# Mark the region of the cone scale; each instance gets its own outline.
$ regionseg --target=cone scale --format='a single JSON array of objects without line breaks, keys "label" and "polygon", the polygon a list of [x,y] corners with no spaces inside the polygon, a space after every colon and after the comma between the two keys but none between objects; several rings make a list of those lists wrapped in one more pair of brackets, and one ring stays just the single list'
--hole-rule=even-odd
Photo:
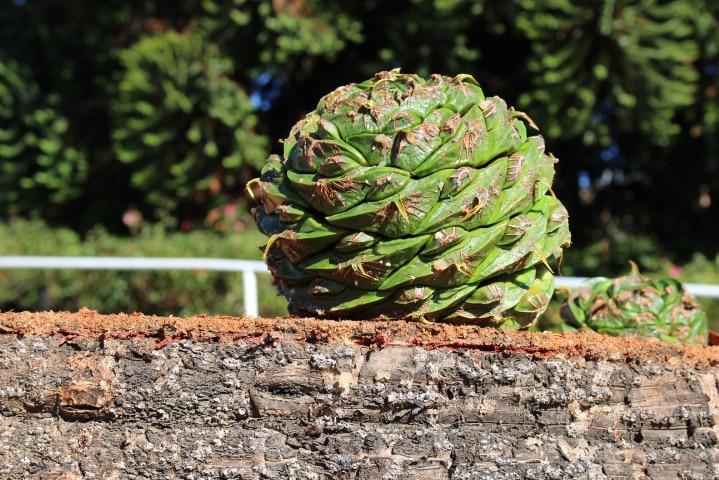
[{"label": "cone scale", "polygon": [[530,326],[545,309],[555,287],[550,264],[570,242],[566,209],[550,192],[556,158],[546,153],[541,136],[528,136],[526,127],[537,128],[525,114],[512,109],[499,97],[486,97],[476,81],[469,75],[421,77],[394,71],[378,73],[372,80],[340,87],[320,100],[316,109],[295,125],[284,143],[284,154],[271,156],[258,179],[247,186],[260,205],[253,211],[259,229],[269,237],[263,255],[280,293],[288,299],[291,315],[344,319],[413,319],[521,328]]}]

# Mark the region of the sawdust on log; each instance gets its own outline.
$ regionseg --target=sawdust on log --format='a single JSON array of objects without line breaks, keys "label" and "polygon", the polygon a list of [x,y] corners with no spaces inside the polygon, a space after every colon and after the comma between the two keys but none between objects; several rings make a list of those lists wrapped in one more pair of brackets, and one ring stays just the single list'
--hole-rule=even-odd
[{"label": "sawdust on log", "polygon": [[712,346],[704,347],[677,345],[664,342],[615,337],[591,333],[539,333],[506,331],[490,328],[398,321],[339,321],[289,317],[267,318],[198,315],[186,317],[170,317],[150,316],[139,313],[103,314],[84,308],[77,312],[0,312],[0,334],[21,335],[59,335],[71,338],[83,336],[105,339],[155,338],[157,349],[171,342],[189,338],[197,341],[220,342],[253,341],[259,344],[277,342],[332,343],[350,343],[364,345],[377,349],[389,344],[403,344],[419,346],[429,349],[445,349],[460,348],[499,353],[524,353],[536,356],[552,356],[567,358],[603,359],[626,362],[667,362],[677,364],[714,366],[719,365],[719,347]]}]

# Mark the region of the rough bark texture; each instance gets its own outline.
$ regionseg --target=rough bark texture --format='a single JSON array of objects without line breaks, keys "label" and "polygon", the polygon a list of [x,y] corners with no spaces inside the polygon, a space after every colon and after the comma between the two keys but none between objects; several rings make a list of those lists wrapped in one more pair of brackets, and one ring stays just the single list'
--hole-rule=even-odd
[{"label": "rough bark texture", "polygon": [[0,478],[78,479],[83,478],[381,479],[568,478],[716,478],[719,462],[717,368],[719,349],[677,346],[583,334],[560,335],[516,333],[470,327],[369,322],[331,322],[308,319],[262,319],[219,317],[165,318],[137,315],[102,315],[85,309],[75,314],[0,313]]}]

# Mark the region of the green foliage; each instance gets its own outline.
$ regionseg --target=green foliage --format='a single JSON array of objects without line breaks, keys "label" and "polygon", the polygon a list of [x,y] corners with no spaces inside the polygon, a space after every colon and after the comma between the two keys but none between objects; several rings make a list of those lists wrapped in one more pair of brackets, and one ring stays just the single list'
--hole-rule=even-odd
[{"label": "green foliage", "polygon": [[593,276],[595,272],[601,272],[606,276],[618,275],[626,270],[627,259],[635,261],[646,271],[656,271],[661,266],[661,259],[666,257],[666,252],[661,251],[656,241],[644,235],[629,235],[616,228],[610,229],[615,236],[608,239],[602,239],[577,247],[573,247],[566,250],[563,256],[561,270],[562,274],[569,276]]},{"label": "green foliage", "polygon": [[[699,44],[694,27],[695,19],[701,14],[699,2],[679,1],[657,3],[653,0],[630,0],[591,2],[580,0],[519,0],[520,11],[515,24],[529,40],[534,54],[528,63],[533,89],[520,97],[522,105],[543,123],[547,123],[546,133],[549,138],[571,138],[580,135],[586,145],[609,145],[612,135],[628,132],[641,135],[648,140],[665,146],[681,129],[674,120],[677,110],[692,105],[699,75],[694,65],[699,56]],[[602,102],[610,102],[617,122],[613,125],[596,121]]]},{"label": "green foliage", "polygon": [[[129,203],[139,203],[127,189],[129,169],[117,163],[112,153],[108,103],[116,86],[115,78],[120,68],[116,53],[148,31],[150,25],[166,25],[172,22],[181,23],[187,6],[195,0],[161,0],[149,2],[130,0],[126,2],[95,2],[87,1],[65,2],[0,2],[0,56],[15,61],[9,68],[23,78],[24,85],[31,91],[36,90],[40,105],[52,107],[55,116],[64,122],[61,138],[66,150],[80,152],[85,159],[55,157],[52,169],[62,173],[61,180],[67,180],[66,190],[74,189],[72,195],[49,195],[43,191],[25,190],[18,182],[9,187],[23,207],[19,213],[26,215],[37,213],[57,224],[68,224],[83,231],[97,224],[104,224],[116,230],[120,228],[121,213]],[[10,211],[2,209],[3,218],[7,219]],[[78,214],[78,208],[83,208],[83,215]],[[0,155],[0,164],[6,159]]]},{"label": "green foliage", "polygon": [[164,33],[146,37],[121,53],[121,61],[125,71],[121,80],[113,109],[115,152],[119,160],[132,165],[132,186],[145,195],[148,204],[169,209],[184,202],[201,202],[210,195],[237,189],[243,185],[247,167],[260,168],[266,157],[267,142],[265,137],[254,132],[257,120],[245,91],[229,77],[233,71],[233,60],[220,55],[218,48],[191,30],[181,33],[170,30]]},{"label": "green foliage", "polygon": [[[66,141],[69,121],[55,109],[56,101],[42,95],[37,84],[33,82],[28,69],[12,60],[6,60],[0,57],[0,209],[8,214],[43,215],[50,204],[64,203],[82,195],[82,183],[86,179],[88,166],[86,158]],[[44,199],[43,203],[37,201],[38,197]]]},{"label": "green foliage", "polygon": [[[146,314],[171,315],[188,315],[200,313],[219,315],[240,315],[243,309],[242,274],[229,272],[189,271],[148,271],[0,270],[0,310],[64,310],[75,311],[84,306],[106,313],[139,311]],[[84,240],[71,230],[58,228],[49,228],[39,221],[15,221],[0,225],[0,255],[126,256],[149,257],[206,257],[259,259],[260,253],[257,247],[263,240],[254,229],[231,234],[219,234],[207,231],[169,234],[157,227],[145,228],[133,238],[119,238],[99,229],[90,232]],[[269,275],[260,275],[258,279],[260,314],[268,317],[286,315],[286,302],[276,295]]]},{"label": "green foliage", "polygon": [[[463,72],[475,73],[478,63],[484,52],[482,46],[471,40],[488,31],[501,30],[504,26],[483,24],[481,16],[485,13],[484,2],[468,0],[413,0],[404,2],[384,2],[383,7],[388,13],[374,12],[373,24],[366,27],[374,32],[366,41],[376,48],[376,60],[368,62],[369,69],[362,71],[366,76],[396,63],[412,65],[412,71],[426,77],[433,73],[456,74]],[[377,31],[382,32],[380,38],[373,36]],[[437,63],[442,64],[442,68],[438,70]]]},{"label": "green foliage", "polygon": [[207,32],[208,38],[222,47],[228,56],[239,59],[242,64],[247,66],[250,73],[256,75],[268,71],[277,73],[288,79],[296,79],[311,74],[317,58],[333,61],[349,43],[360,43],[363,39],[361,22],[345,14],[346,4],[314,0],[286,1],[216,0],[203,0],[202,5],[203,15],[199,20],[198,27]]},{"label": "green foliage", "polygon": [[[692,115],[689,120],[693,124],[691,134],[695,136],[714,137],[710,140],[715,143],[715,136],[719,130],[719,2],[700,2],[703,14],[695,16],[696,34],[700,42],[700,61],[699,66],[705,73],[700,80],[697,95]],[[719,170],[719,155],[714,154],[713,163],[715,170]],[[713,149],[715,154],[717,150],[716,144]]]}]

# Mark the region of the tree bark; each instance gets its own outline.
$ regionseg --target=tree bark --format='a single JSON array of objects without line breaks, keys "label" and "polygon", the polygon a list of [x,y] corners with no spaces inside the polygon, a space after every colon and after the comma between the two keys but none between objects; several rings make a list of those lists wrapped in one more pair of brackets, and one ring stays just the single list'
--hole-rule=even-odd
[{"label": "tree bark", "polygon": [[0,478],[93,479],[421,479],[715,478],[718,464],[718,347],[690,347],[589,334],[530,334],[478,328],[389,322],[333,322],[308,319],[264,319],[221,317],[161,318],[138,315],[101,315],[86,309],[74,314],[0,312]]}]

